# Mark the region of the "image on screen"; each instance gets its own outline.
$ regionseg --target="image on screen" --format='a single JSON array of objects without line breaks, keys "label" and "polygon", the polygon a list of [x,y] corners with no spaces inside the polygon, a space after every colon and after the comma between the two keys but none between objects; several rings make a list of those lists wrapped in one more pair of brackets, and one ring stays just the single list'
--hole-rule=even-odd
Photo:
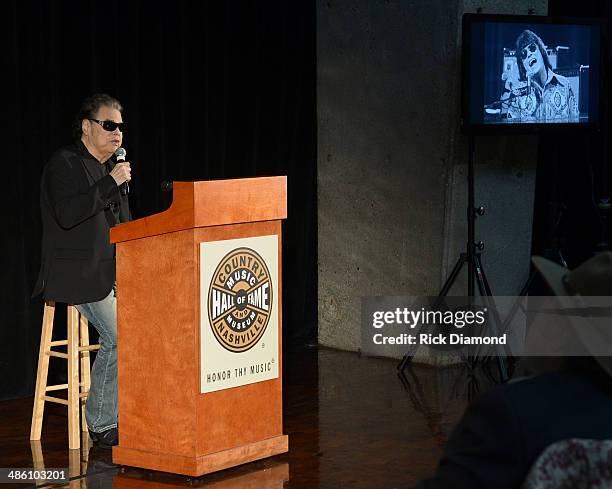
[{"label": "image on screen", "polygon": [[585,123],[592,122],[596,111],[597,93],[593,78],[599,54],[599,47],[592,25],[546,24],[533,24],[489,21],[481,23],[473,32],[471,43],[471,87],[470,102],[471,122],[479,124],[526,124]]}]

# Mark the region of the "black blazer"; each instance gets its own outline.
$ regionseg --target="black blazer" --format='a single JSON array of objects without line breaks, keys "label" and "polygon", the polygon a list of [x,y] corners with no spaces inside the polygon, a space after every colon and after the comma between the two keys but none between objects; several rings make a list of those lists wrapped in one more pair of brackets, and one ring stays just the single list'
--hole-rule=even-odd
[{"label": "black blazer", "polygon": [[470,405],[449,439],[434,477],[417,485],[417,489],[520,489],[531,467],[541,453],[552,443],[571,438],[596,439],[612,439],[612,380],[602,371],[597,373],[579,372],[569,372],[541,375],[496,388],[484,394]]},{"label": "black blazer", "polygon": [[101,164],[87,150],[80,140],[74,145],[64,147],[55,153],[44,168],[41,180],[40,201],[43,230],[41,269],[32,296],[42,294],[44,299],[75,304],[98,301],[107,296],[115,281],[115,246],[110,243],[109,234],[110,228],[119,222],[125,222],[131,219],[127,195],[123,196],[115,181]]}]

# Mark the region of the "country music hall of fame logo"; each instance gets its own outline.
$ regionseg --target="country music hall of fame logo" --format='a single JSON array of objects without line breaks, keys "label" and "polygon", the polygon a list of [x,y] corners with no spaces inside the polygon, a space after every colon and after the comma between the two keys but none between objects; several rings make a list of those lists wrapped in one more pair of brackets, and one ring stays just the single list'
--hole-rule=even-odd
[{"label": "country music hall of fame logo", "polygon": [[213,274],[208,293],[208,316],[212,332],[222,347],[231,352],[244,352],[256,345],[263,335],[270,318],[273,300],[272,280],[266,263],[255,250],[245,247],[239,247],[226,254],[220,261]]}]

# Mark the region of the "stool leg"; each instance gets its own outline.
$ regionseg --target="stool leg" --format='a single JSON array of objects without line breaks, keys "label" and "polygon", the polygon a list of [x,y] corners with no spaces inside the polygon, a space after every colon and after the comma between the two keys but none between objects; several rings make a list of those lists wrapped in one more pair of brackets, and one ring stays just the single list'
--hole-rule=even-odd
[{"label": "stool leg", "polygon": [[68,326],[67,348],[68,360],[68,423],[69,449],[76,449],[80,448],[79,411],[80,404],[79,397],[79,353],[78,349],[79,339],[79,314],[77,310],[74,306],[68,306],[67,312]]},{"label": "stool leg", "polygon": [[[70,479],[78,477],[81,473],[81,450],[70,450],[69,453],[68,474]],[[68,488],[71,489],[76,488],[80,488],[82,480],[77,479],[69,482]]]},{"label": "stool leg", "polygon": [[47,384],[49,361],[50,357],[47,353],[50,349],[50,344],[52,336],[55,307],[55,302],[45,302],[43,317],[37,372],[37,377],[34,400],[31,429],[30,440],[40,440],[41,436],[45,399]]},{"label": "stool leg", "polygon": [[[34,471],[41,472],[45,470],[45,464],[40,441],[36,440],[30,441],[31,447],[33,467]],[[37,479],[35,483],[37,487],[48,482],[43,479]]]},{"label": "stool leg", "polygon": [[[80,360],[81,374],[81,384],[80,392],[84,394],[88,393],[91,385],[90,360],[90,351],[82,351]],[[89,346],[89,331],[87,319],[82,315],[80,315],[80,346],[84,347]],[[83,432],[88,432],[85,411],[85,404],[87,397],[85,396],[81,398],[82,405],[81,410],[81,428]]]}]

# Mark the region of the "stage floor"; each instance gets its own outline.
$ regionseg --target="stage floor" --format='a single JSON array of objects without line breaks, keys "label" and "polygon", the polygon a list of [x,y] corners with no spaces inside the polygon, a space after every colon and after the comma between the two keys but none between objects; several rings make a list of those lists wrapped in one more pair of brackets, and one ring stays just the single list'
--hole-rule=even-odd
[{"label": "stage floor", "polygon": [[[432,474],[448,434],[464,410],[468,399],[468,390],[475,385],[469,382],[464,367],[435,368],[417,365],[407,371],[407,382],[397,377],[396,360],[362,357],[358,354],[313,347],[285,352],[284,403],[284,431],[290,439],[290,453],[194,479],[188,477],[113,465],[110,451],[94,448],[86,435],[80,450],[67,450],[66,407],[48,403],[41,442],[29,442],[32,398],[0,402],[0,467],[33,468],[70,468],[72,483],[63,485],[43,484],[46,487],[161,489],[175,487],[212,487],[216,489],[329,488],[409,488],[417,481]],[[490,387],[481,381],[480,389]],[[14,487],[28,487],[16,483]]]}]

